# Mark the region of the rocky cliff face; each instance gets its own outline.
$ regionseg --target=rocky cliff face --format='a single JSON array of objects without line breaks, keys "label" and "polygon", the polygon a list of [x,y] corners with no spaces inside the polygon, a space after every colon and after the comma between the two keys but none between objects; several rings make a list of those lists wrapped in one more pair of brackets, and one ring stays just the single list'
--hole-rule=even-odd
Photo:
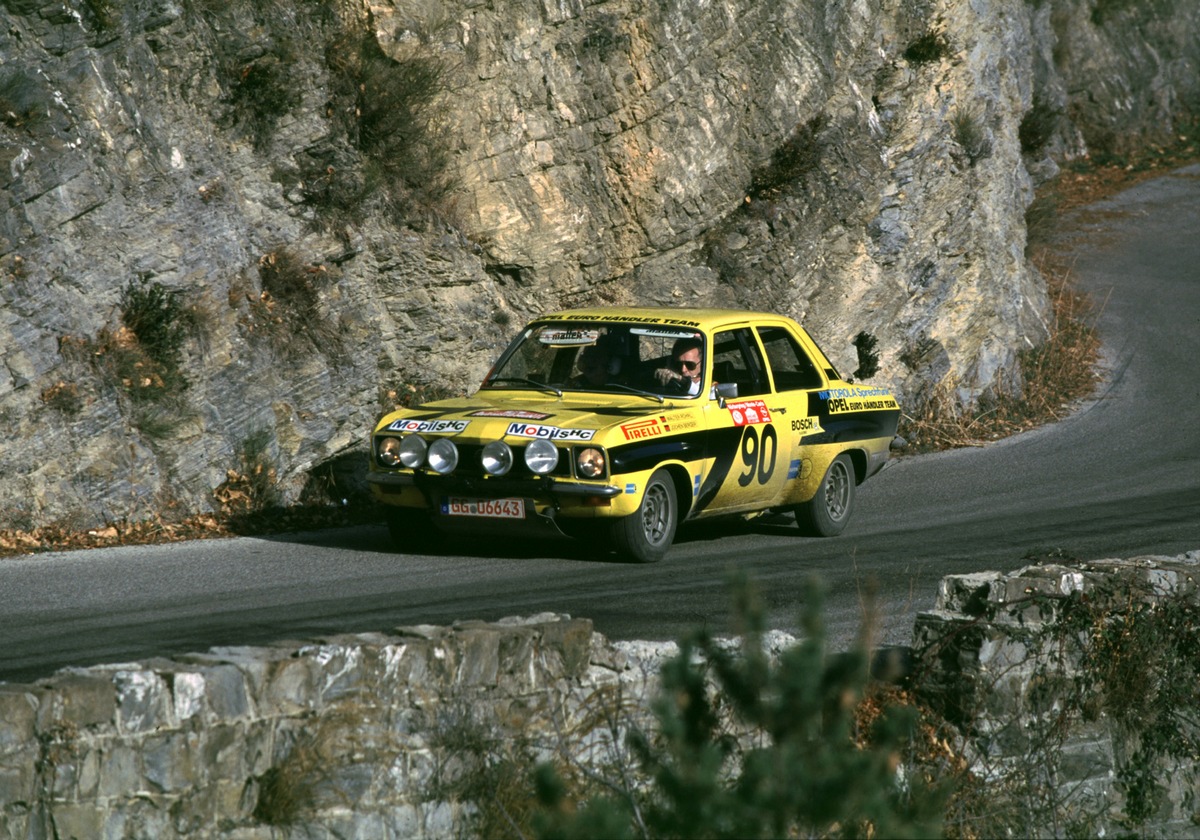
[{"label": "rocky cliff face", "polygon": [[379,2],[7,0],[0,17],[0,411],[0,526],[83,525],[136,517],[170,506],[202,511],[229,476],[273,463],[279,487],[292,498],[334,459],[360,445],[378,413],[412,390],[471,390],[520,322],[550,308],[588,303],[713,304],[776,310],[802,319],[845,373],[857,367],[851,339],[862,330],[878,338],[881,381],[911,400],[939,390],[967,400],[1014,383],[1017,352],[1044,336],[1045,288],[1024,258],[1025,214],[1035,184],[1065,158],[1157,141],[1199,108],[1200,9],[1183,0],[949,0],[864,2],[697,0]]}]

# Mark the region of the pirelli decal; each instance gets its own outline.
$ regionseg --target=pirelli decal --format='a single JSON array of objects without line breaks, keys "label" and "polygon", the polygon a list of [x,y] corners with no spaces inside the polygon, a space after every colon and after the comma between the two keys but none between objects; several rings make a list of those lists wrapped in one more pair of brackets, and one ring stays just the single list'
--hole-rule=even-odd
[{"label": "pirelli decal", "polygon": [[671,427],[664,415],[657,418],[648,418],[621,425],[620,429],[626,441],[643,439],[660,436],[671,431]]}]

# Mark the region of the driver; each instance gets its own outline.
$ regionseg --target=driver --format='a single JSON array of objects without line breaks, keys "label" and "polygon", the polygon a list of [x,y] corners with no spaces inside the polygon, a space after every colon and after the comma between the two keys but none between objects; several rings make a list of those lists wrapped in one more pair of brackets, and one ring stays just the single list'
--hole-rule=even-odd
[{"label": "driver", "polygon": [[658,383],[669,393],[688,396],[694,396],[700,393],[702,374],[702,341],[697,337],[679,338],[672,347],[670,367],[659,368],[655,372],[654,376]]}]

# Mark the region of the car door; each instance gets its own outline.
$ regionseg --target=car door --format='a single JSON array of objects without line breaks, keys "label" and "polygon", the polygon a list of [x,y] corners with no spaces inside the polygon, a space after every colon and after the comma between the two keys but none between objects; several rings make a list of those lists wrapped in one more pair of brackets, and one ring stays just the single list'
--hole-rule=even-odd
[{"label": "car door", "polygon": [[766,325],[757,327],[757,334],[763,346],[773,385],[773,414],[777,416],[782,455],[787,459],[786,482],[774,504],[790,504],[810,495],[801,485],[811,477],[814,466],[806,444],[820,439],[823,432],[818,414],[819,405],[815,393],[826,387],[827,381],[813,355],[790,329],[782,325]]},{"label": "car door", "polygon": [[712,347],[712,380],[714,384],[737,384],[737,396],[709,402],[704,412],[708,433],[709,469],[697,498],[697,508],[701,511],[730,513],[760,509],[771,506],[782,494],[786,482],[792,449],[788,415],[798,409],[778,399],[773,391],[762,348],[752,327],[741,327],[715,333]]}]

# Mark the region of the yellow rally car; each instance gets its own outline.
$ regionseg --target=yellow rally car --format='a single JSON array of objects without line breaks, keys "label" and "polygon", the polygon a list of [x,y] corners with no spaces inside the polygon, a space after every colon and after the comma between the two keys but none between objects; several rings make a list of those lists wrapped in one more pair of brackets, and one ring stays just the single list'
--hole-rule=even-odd
[{"label": "yellow rally car", "polygon": [[440,531],[515,533],[534,528],[589,539],[604,537],[619,554],[644,562],[657,561],[668,551],[680,522],[724,515],[793,510],[803,531],[827,537],[840,533],[851,515],[856,486],[884,466],[897,428],[899,406],[889,390],[844,382],[810,336],[791,319],[764,313],[708,309],[594,308],[548,314],[525,327],[500,358],[473,396],[433,402],[387,414],[374,429],[368,478],[374,497],[384,505],[393,541],[401,551],[425,548]]}]

